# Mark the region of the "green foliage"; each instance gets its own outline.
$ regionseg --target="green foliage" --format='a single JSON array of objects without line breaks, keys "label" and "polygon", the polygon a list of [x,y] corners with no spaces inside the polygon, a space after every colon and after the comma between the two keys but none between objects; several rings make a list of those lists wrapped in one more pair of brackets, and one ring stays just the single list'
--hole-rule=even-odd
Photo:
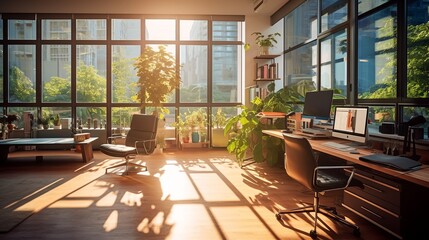
[{"label": "green foliage", "polygon": [[56,115],[52,117],[52,122],[55,126],[59,126],[61,125],[60,118],[59,114],[56,114]]},{"label": "green foliage", "polygon": [[272,43],[277,43],[277,40],[275,39],[278,35],[279,38],[281,35],[281,34],[277,32],[272,34],[268,34],[267,36],[264,35],[260,32],[253,32],[251,35],[257,36],[255,38],[255,43],[260,47],[274,47],[274,44]]},{"label": "green foliage", "polygon": [[222,108],[218,108],[216,114],[213,114],[212,117],[212,121],[213,125],[217,128],[222,128],[226,125],[226,121],[227,121],[226,115],[222,110]]},{"label": "green foliage", "polygon": [[154,50],[150,47],[146,47],[140,57],[139,56],[134,64],[139,79],[137,84],[140,89],[137,96],[140,101],[156,107],[161,107],[166,100],[167,95],[169,94],[179,87],[181,80],[180,75],[176,66],[176,59],[167,50],[165,46],[160,46],[157,51]]},{"label": "green foliage", "polygon": [[25,74],[22,70],[15,66],[11,68],[10,75],[10,84],[9,91],[10,101],[13,102],[35,102],[36,92],[36,91],[32,82]]},{"label": "green foliage", "polygon": [[103,76],[99,75],[97,70],[94,66],[90,65],[86,65],[82,62],[80,62],[77,68],[77,98],[79,102],[84,102],[95,103],[106,102],[106,80]]},{"label": "green foliage", "polygon": [[125,58],[121,56],[115,56],[115,60],[112,63],[112,101],[115,102],[125,103],[128,102],[135,102],[137,99],[130,98],[130,93],[128,92],[137,86],[133,80],[132,71],[130,71],[130,67],[133,66],[133,60]]},{"label": "green foliage", "polygon": [[44,84],[44,88],[43,95],[44,102],[70,102],[71,100],[71,83],[69,79],[66,79],[58,77],[51,77],[50,81],[48,81]]},{"label": "green foliage", "polygon": [[283,129],[285,125],[284,119],[277,119],[273,125],[269,124],[258,116],[261,111],[290,112],[292,109],[292,104],[299,100],[302,95],[297,92],[294,88],[286,87],[278,91],[270,94],[263,100],[256,98],[252,101],[252,106],[249,108],[245,106],[241,106],[241,113],[228,119],[225,127],[224,134],[231,136],[227,146],[228,151],[235,154],[236,160],[241,167],[249,154],[255,162],[260,162],[267,161],[269,165],[274,165],[278,162],[279,156],[284,150],[284,145],[282,139],[273,138],[263,135],[262,130],[267,129]]}]

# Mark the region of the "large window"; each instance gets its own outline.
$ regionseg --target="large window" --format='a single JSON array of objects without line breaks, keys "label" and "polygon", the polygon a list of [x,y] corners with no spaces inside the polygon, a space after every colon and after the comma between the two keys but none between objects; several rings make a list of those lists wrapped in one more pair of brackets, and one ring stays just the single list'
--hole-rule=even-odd
[{"label": "large window", "polygon": [[[209,127],[211,109],[225,107],[234,107],[242,102],[242,56],[243,16],[201,16],[179,16],[157,17],[141,15],[63,14],[7,14],[0,17],[0,110],[12,111],[20,115],[25,111],[32,111],[34,115],[41,119],[59,114],[61,118],[71,119],[74,127],[93,128],[97,121],[97,131],[105,131],[109,134],[115,134],[117,129],[126,129],[129,125],[129,116],[138,112],[151,113],[154,109],[151,103],[138,101],[137,71],[134,64],[144,49],[149,46],[156,50],[162,44],[175,59],[182,81],[179,89],[172,92],[166,100],[165,126],[174,130],[174,122],[179,113],[179,109],[203,109],[207,117],[203,128]],[[204,129],[202,135],[210,135],[209,129]]]},{"label": "large window", "polygon": [[429,53],[428,49],[429,41],[429,15],[428,10],[429,6],[429,2],[425,1],[411,0],[413,1],[408,1],[407,6],[408,19],[407,26],[407,87],[406,96],[409,98],[429,98]]},{"label": "large window", "polygon": [[[285,37],[285,52],[284,56],[285,82],[287,86],[297,90],[301,95],[307,91],[329,89],[335,89],[334,105],[352,104],[357,105],[366,105],[370,107],[370,126],[377,132],[379,123],[386,121],[400,123],[407,122],[412,116],[421,115],[429,119],[429,105],[427,101],[429,94],[429,54],[427,50],[429,45],[429,15],[428,11],[429,5],[426,0],[411,0],[406,2],[394,0],[355,1],[333,0],[308,0],[289,13],[284,17]],[[313,26],[318,26],[316,19],[320,19],[320,32],[313,32]],[[349,26],[355,26],[350,21],[356,19],[356,32],[350,31]],[[426,136],[428,122],[424,127]],[[357,12],[349,12],[350,9],[357,9]]]},{"label": "large window", "polygon": [[396,98],[397,74],[397,32],[396,5],[392,5],[366,17],[359,20],[358,25],[358,30],[360,33],[358,37],[358,91],[359,98],[379,99],[382,98]]}]

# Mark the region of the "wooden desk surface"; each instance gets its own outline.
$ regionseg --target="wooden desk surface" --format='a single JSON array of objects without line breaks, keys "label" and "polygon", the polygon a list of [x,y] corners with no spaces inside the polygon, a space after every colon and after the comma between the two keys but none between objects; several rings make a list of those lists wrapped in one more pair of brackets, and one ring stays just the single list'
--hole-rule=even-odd
[{"label": "wooden desk surface", "polygon": [[[350,162],[356,164],[384,173],[388,175],[420,185],[429,188],[429,165],[422,165],[419,169],[403,172],[399,171],[379,165],[359,160],[360,156],[368,155],[376,153],[373,149],[361,149],[357,148],[360,154],[353,154],[346,152],[341,151],[328,147],[322,145],[322,143],[327,141],[343,143],[347,140],[343,140],[334,138],[326,138],[322,139],[318,139],[309,139],[310,144],[314,150],[322,152],[345,160]],[[271,136],[284,139],[281,130],[263,130],[263,133]]]}]

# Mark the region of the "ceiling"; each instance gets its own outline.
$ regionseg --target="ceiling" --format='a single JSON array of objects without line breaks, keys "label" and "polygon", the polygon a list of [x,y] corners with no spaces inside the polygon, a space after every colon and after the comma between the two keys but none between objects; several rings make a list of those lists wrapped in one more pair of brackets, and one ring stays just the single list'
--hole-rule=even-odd
[{"label": "ceiling", "polygon": [[206,15],[259,15],[270,16],[290,0],[263,0],[263,4],[259,8],[257,12],[254,11],[254,0],[159,0],[155,1],[149,0],[77,0],[70,1],[46,0],[16,0],[10,1],[4,0],[0,0],[1,12],[8,13],[94,13],[127,14],[186,14],[193,15],[197,14]]}]

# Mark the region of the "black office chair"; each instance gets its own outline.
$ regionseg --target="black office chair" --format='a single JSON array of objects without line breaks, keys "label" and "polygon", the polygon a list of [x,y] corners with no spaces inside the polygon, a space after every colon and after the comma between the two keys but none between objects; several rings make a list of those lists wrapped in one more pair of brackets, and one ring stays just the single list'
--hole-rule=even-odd
[{"label": "black office chair", "polygon": [[[353,166],[318,166],[317,159],[310,144],[306,138],[289,134],[283,134],[285,142],[285,168],[288,175],[295,180],[314,192],[314,204],[312,205],[286,211],[279,211],[276,215],[277,220],[281,220],[283,214],[310,212],[315,212],[314,229],[310,231],[310,235],[313,239],[317,237],[317,225],[318,213],[324,214],[326,216],[341,223],[353,228],[353,234],[359,237],[360,233],[359,227],[336,214],[336,209],[332,207],[327,207],[319,205],[319,193],[329,191],[343,189],[347,188],[351,182],[355,170]],[[345,174],[345,168],[351,171],[350,175]]]},{"label": "black office chair", "polygon": [[134,114],[132,117],[130,128],[125,138],[125,145],[115,144],[114,145],[114,141],[119,137],[113,137],[109,138],[109,143],[100,145],[101,152],[114,157],[120,157],[125,159],[125,162],[106,168],[106,174],[108,169],[115,168],[122,166],[125,166],[125,170],[122,174],[128,174],[128,166],[130,165],[135,166],[141,168],[146,171],[148,167],[131,162],[130,161],[131,159],[135,159],[136,155],[141,154],[147,155],[152,153],[156,146],[156,135],[157,131],[158,117],[153,115],[139,114]]}]

